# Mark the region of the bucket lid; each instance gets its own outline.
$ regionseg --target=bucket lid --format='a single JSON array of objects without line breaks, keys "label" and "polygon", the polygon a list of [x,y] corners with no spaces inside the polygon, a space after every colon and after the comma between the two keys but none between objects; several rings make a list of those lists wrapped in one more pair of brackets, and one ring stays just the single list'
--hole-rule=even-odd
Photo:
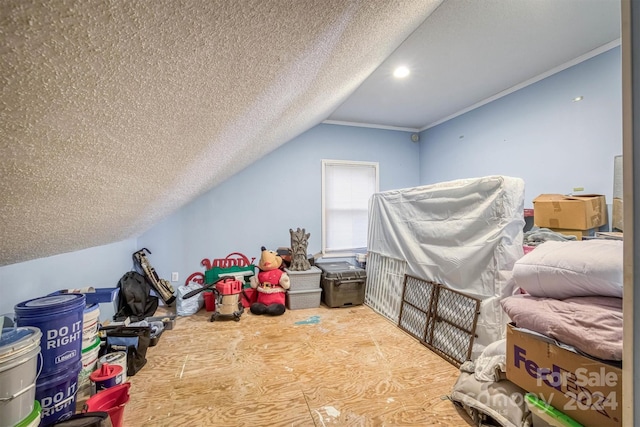
[{"label": "bucket lid", "polygon": [[40,403],[36,400],[34,403],[33,409],[29,415],[18,423],[15,427],[26,427],[34,425],[35,421],[40,420],[41,412],[41,408]]},{"label": "bucket lid", "polygon": [[86,316],[88,314],[93,316],[94,315],[99,315],[99,304],[97,303],[92,304],[86,305],[86,306],[83,311],[83,312]]},{"label": "bucket lid", "polygon": [[119,365],[111,365],[105,362],[101,367],[90,374],[90,380],[96,382],[103,381],[117,376],[122,373],[123,367]]},{"label": "bucket lid", "polygon": [[105,425],[105,421],[109,416],[108,412],[88,412],[73,415],[69,418],[63,421],[57,422],[51,426],[66,427],[100,427]]},{"label": "bucket lid", "polygon": [[4,328],[0,337],[0,364],[30,351],[37,346],[39,346],[42,334],[39,328],[28,326],[29,327]]},{"label": "bucket lid", "polygon": [[99,336],[96,336],[93,342],[87,347],[82,349],[81,352],[83,355],[92,351],[99,347],[101,343],[101,340]]},{"label": "bucket lid", "polygon": [[77,305],[85,306],[85,298],[84,294],[62,294],[58,295],[46,296],[25,301],[18,304],[14,307],[16,314],[47,314],[54,307],[60,310],[71,308]]}]

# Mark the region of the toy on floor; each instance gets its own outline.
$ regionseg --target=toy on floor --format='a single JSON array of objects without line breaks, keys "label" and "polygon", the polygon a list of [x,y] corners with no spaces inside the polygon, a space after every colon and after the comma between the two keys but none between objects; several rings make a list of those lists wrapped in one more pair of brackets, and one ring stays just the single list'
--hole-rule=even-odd
[{"label": "toy on floor", "polygon": [[268,250],[263,246],[261,249],[261,255],[258,265],[259,273],[255,276],[251,277],[251,287],[257,289],[257,302],[253,303],[250,308],[251,313],[259,315],[264,314],[275,316],[282,315],[285,311],[286,290],[290,288],[290,280],[288,274],[281,269],[283,261],[281,257],[274,251]]}]

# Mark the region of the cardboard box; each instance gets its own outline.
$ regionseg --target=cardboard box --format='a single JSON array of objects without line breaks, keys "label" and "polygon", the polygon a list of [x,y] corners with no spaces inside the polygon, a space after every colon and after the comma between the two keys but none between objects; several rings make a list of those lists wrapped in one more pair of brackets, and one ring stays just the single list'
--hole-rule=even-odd
[{"label": "cardboard box", "polygon": [[570,236],[574,236],[579,240],[583,240],[584,237],[595,236],[597,229],[583,230],[562,229],[550,228],[550,230],[551,230],[558,233]]},{"label": "cardboard box", "polygon": [[613,198],[612,217],[612,221],[611,225],[613,230],[624,231],[623,226],[623,198]]},{"label": "cardboard box", "polygon": [[534,224],[539,227],[562,229],[583,230],[588,230],[593,228],[597,228],[607,223],[607,207],[604,195],[591,195],[569,196],[558,194],[541,194],[533,200],[534,208]]},{"label": "cardboard box", "polygon": [[552,406],[585,426],[612,427],[620,426],[622,418],[622,370],[617,367],[589,358],[559,347],[550,340],[546,341],[542,336],[515,328],[513,324],[508,324],[507,329],[507,365],[506,374],[509,381],[532,393]]}]

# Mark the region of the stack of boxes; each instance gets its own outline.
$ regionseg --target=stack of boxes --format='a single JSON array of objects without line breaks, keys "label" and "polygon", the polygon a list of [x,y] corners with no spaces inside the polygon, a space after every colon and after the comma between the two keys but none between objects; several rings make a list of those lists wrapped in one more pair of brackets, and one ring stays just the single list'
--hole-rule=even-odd
[{"label": "stack of boxes", "polygon": [[[617,427],[622,425],[622,371],[619,366],[573,352],[558,345],[555,341],[535,333],[520,329],[509,323],[506,330],[507,362],[506,374],[508,380],[531,393],[538,399],[585,426]],[[608,223],[607,207],[604,195],[594,195],[566,196],[558,194],[543,194],[534,199],[534,224],[563,234],[576,236],[579,241],[588,236],[594,236],[600,227]],[[616,156],[615,164],[614,194],[611,226],[614,231],[622,231],[622,156]],[[545,425],[576,425],[577,423],[559,422]]]},{"label": "stack of boxes", "polygon": [[366,280],[366,270],[343,261],[344,262],[320,263],[305,271],[296,271],[285,269],[290,278],[290,288],[287,293],[287,308],[292,310],[319,307],[321,301],[330,308],[362,305],[364,301]]},{"label": "stack of boxes", "polygon": [[[622,368],[571,351],[557,345],[555,341],[535,333],[516,328],[513,324],[508,324],[506,334],[507,355],[506,360],[506,375],[508,380],[534,395],[539,399],[584,426],[617,427],[622,426]],[[542,424],[543,425],[565,426],[577,425],[568,423]]]},{"label": "stack of boxes", "polygon": [[605,196],[592,194],[575,196],[567,196],[559,194],[542,194],[533,200],[534,208],[534,224],[539,227],[546,228],[562,234],[575,236],[579,240],[587,236],[594,236],[599,227],[607,224],[608,217]]},{"label": "stack of boxes", "polygon": [[310,308],[316,308],[320,306],[320,302],[322,290],[320,287],[321,269],[311,265],[310,269],[303,271],[296,271],[285,268],[285,272],[289,275],[290,281],[290,287],[287,293],[286,303],[288,309],[292,310]]}]

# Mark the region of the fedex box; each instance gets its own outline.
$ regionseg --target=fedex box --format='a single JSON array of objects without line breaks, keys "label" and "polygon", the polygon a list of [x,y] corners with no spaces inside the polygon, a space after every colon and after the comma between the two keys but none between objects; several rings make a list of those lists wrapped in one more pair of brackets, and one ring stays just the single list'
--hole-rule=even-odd
[{"label": "fedex box", "polygon": [[539,227],[560,229],[587,230],[599,227],[607,223],[607,207],[604,195],[591,195],[569,196],[558,194],[541,194],[533,200],[534,208],[534,224]]},{"label": "fedex box", "polygon": [[585,426],[609,427],[622,426],[622,373],[621,369],[561,348],[537,335],[516,329],[512,323],[507,328],[507,379],[515,384],[532,393],[537,397]]}]

